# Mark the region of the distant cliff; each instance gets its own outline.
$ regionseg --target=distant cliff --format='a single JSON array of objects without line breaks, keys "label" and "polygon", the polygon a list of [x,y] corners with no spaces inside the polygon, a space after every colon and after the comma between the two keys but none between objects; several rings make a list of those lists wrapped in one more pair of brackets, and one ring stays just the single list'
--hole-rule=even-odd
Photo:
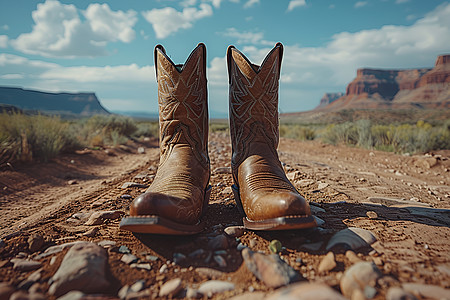
[{"label": "distant cliff", "polygon": [[103,107],[94,93],[53,93],[10,87],[0,87],[0,103],[12,105],[26,111],[40,111],[45,113],[67,115],[90,116],[96,114],[109,114],[109,112]]},{"label": "distant cliff", "polygon": [[450,108],[450,55],[442,55],[437,58],[434,69],[426,68],[401,70],[361,69],[357,70],[357,76],[347,87],[345,95],[325,106],[320,105],[316,108],[320,110],[360,109],[413,108]]},{"label": "distant cliff", "polygon": [[316,109],[325,107],[336,100],[345,95],[345,94],[341,92],[336,92],[338,93],[325,93],[323,97],[321,99],[319,104]]}]

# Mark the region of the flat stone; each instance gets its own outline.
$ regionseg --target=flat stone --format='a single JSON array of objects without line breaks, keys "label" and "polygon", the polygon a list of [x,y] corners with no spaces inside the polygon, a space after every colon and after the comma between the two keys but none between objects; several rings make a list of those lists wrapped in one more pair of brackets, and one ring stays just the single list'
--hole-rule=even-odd
[{"label": "flat stone", "polygon": [[353,252],[354,251],[349,250],[347,252],[346,250],[345,257],[353,264],[363,261]]},{"label": "flat stone", "polygon": [[59,300],[80,300],[84,298],[85,296],[85,294],[83,292],[74,290],[75,291],[71,291],[62,296],[56,299]]},{"label": "flat stone", "polygon": [[41,270],[38,270],[29,275],[25,280],[21,282],[18,286],[19,289],[24,289],[28,290],[32,285],[41,279]]},{"label": "flat stone", "polygon": [[318,267],[319,274],[320,273],[324,273],[333,270],[337,265],[336,261],[335,260],[335,256],[333,252],[328,252],[326,256],[323,258]]},{"label": "flat stone", "polygon": [[39,269],[42,265],[42,263],[40,262],[27,260],[19,259],[14,259],[10,261],[15,265],[13,265],[13,269],[22,272],[26,272]]},{"label": "flat stone", "polygon": [[134,263],[130,264],[130,267],[133,268],[148,270],[151,270],[151,265],[148,263]]},{"label": "flat stone", "polygon": [[145,287],[145,280],[138,280],[138,281],[134,283],[134,284],[130,286],[130,291],[134,292],[138,292],[144,289]]},{"label": "flat stone", "polygon": [[125,264],[129,264],[134,263],[138,261],[138,259],[135,255],[127,253],[122,256],[121,261],[125,263]]},{"label": "flat stone", "polygon": [[127,295],[130,291],[130,287],[129,285],[125,285],[118,291],[118,295],[120,299],[126,299]]},{"label": "flat stone", "polygon": [[198,292],[209,297],[210,297],[215,294],[224,292],[234,290],[235,286],[233,283],[225,281],[213,280],[211,280],[206,282],[202,283],[198,289]]},{"label": "flat stone", "polygon": [[149,185],[143,184],[142,184],[134,182],[125,182],[121,187],[122,189],[133,188],[147,188],[148,186]]},{"label": "flat stone", "polygon": [[32,234],[28,239],[28,244],[30,252],[34,253],[35,252],[41,249],[45,242],[45,241],[42,235],[38,234]]},{"label": "flat stone", "polygon": [[195,271],[201,275],[211,279],[220,278],[224,273],[218,270],[217,270],[210,268],[203,267],[200,267],[195,269]]},{"label": "flat stone", "polygon": [[362,294],[367,287],[375,287],[377,279],[381,277],[381,273],[374,263],[368,262],[360,262],[355,264],[346,270],[343,275],[340,281],[340,287],[342,294],[348,298],[352,298],[353,293],[357,291]]},{"label": "flat stone", "polygon": [[99,225],[103,224],[105,220],[112,220],[119,219],[122,215],[126,214],[124,212],[115,210],[117,211],[97,211],[92,214],[89,218],[87,222],[84,224],[90,226],[95,225]]},{"label": "flat stone", "polygon": [[229,226],[224,229],[224,231],[228,236],[233,237],[239,237],[243,235],[245,231],[245,227],[243,226]]},{"label": "flat stone", "polygon": [[231,174],[232,170],[231,171],[231,167],[219,167],[215,169],[214,169],[213,173],[216,174]]},{"label": "flat stone", "polygon": [[304,282],[292,284],[273,293],[268,295],[264,300],[294,300],[292,299],[301,300],[346,300],[346,298],[325,284],[321,283],[307,283]]},{"label": "flat stone", "polygon": [[107,240],[103,240],[97,243],[97,244],[102,247],[104,248],[108,248],[116,246],[117,243],[114,241]]},{"label": "flat stone", "polygon": [[99,228],[97,227],[93,227],[95,228],[92,228],[81,235],[88,237],[93,237],[99,232]]},{"label": "flat stone", "polygon": [[369,231],[364,229],[354,227],[350,227],[336,233],[330,240],[327,245],[326,250],[336,249],[337,248],[341,248],[345,250],[356,250],[360,248],[368,246],[372,244],[376,241],[376,237]]},{"label": "flat stone", "polygon": [[227,237],[225,235],[221,234],[211,239],[208,243],[208,247],[213,250],[226,249],[230,246],[229,245]]},{"label": "flat stone", "polygon": [[442,287],[434,285],[425,284],[417,283],[404,283],[403,285],[402,283],[402,288],[406,291],[413,294],[417,297],[421,299],[423,298],[428,299],[438,300],[445,299],[450,299],[450,289],[446,289]]},{"label": "flat stone", "polygon": [[218,255],[214,255],[213,258],[215,262],[220,266],[218,267],[226,267],[227,265],[227,264],[225,260],[222,256]]},{"label": "flat stone", "polygon": [[386,300],[417,300],[417,299],[414,295],[403,290],[402,288],[398,287],[393,287],[389,288],[386,294]]},{"label": "flat stone", "polygon": [[110,285],[105,276],[105,272],[108,260],[106,250],[94,243],[85,242],[74,245],[70,248],[63,259],[59,268],[50,280],[49,283],[50,284],[49,293],[57,297],[62,295],[72,290],[78,290],[87,293],[94,293],[102,291]]},{"label": "flat stone", "polygon": [[164,283],[161,287],[159,294],[160,297],[172,296],[172,297],[179,293],[182,289],[182,280],[179,278],[175,278]]},{"label": "flat stone", "polygon": [[131,252],[127,246],[126,246],[123,245],[119,247],[118,252],[124,254],[131,253]]},{"label": "flat stone", "polygon": [[322,183],[322,182],[318,184],[318,190],[321,190],[326,188],[330,185],[327,183]]},{"label": "flat stone", "polygon": [[82,243],[86,243],[82,241],[73,241],[75,242],[70,242],[59,245],[52,246],[48,248],[44,251],[45,252],[35,257],[36,260],[38,260],[45,257],[61,252],[66,249],[69,248],[74,247],[72,246]]},{"label": "flat stone", "polygon": [[248,269],[260,280],[267,286],[275,288],[286,285],[299,280],[299,274],[276,254],[268,255],[261,253],[251,251],[248,247],[242,250],[242,256]]}]

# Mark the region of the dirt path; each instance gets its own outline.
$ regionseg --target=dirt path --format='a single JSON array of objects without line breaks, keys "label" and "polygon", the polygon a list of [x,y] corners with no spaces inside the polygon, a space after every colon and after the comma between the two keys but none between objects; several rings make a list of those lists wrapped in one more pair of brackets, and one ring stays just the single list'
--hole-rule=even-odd
[{"label": "dirt path", "polygon": [[[92,212],[109,210],[127,212],[130,200],[145,191],[144,187],[121,188],[124,182],[150,183],[156,171],[159,151],[155,144],[147,145],[146,155],[136,154],[136,147],[130,146],[131,153],[115,149],[115,155],[111,156],[99,151],[70,155],[48,164],[43,164],[0,172],[1,204],[0,234],[5,244],[0,250],[0,278],[15,287],[31,273],[15,271],[9,260],[23,251],[31,259],[51,245],[79,240],[94,241],[110,240],[126,247],[142,261],[151,263],[151,270],[145,271],[132,268],[120,261],[123,254],[111,250],[108,257],[111,280],[114,284],[106,294],[116,296],[121,287],[143,279],[149,295],[157,295],[161,286],[170,279],[181,278],[185,287],[197,287],[212,276],[199,273],[201,266],[224,272],[211,277],[233,282],[235,286],[232,291],[216,294],[212,299],[224,299],[251,291],[267,294],[274,290],[253,276],[243,262],[241,254],[236,248],[239,242],[255,250],[270,253],[268,247],[270,240],[279,239],[285,248],[280,256],[299,273],[304,281],[323,282],[339,292],[339,283],[344,271],[353,264],[343,253],[336,252],[337,268],[319,275],[318,265],[327,253],[325,248],[328,241],[337,231],[349,227],[357,227],[370,230],[378,239],[371,247],[358,250],[359,260],[374,261],[383,274],[384,281],[377,284],[377,293],[374,299],[384,299],[388,287],[411,283],[424,283],[450,288],[450,164],[449,151],[417,156],[404,156],[369,150],[282,139],[278,150],[288,176],[298,189],[311,202],[314,215],[324,221],[320,229],[277,233],[260,233],[247,231],[237,240],[229,239],[229,247],[222,255],[227,265],[221,265],[210,257],[216,253],[208,249],[208,240],[222,233],[225,227],[241,223],[230,188],[232,182],[231,175],[222,169],[230,166],[231,148],[227,134],[217,133],[211,135],[209,147],[213,173],[211,179],[213,189],[206,221],[209,227],[205,232],[193,237],[136,236],[118,229],[119,219],[109,220],[98,226],[99,232],[90,237],[81,235],[92,228],[83,224]],[[43,269],[40,283],[45,296],[48,289],[48,280],[56,270],[49,257],[42,259]],[[45,245],[35,253],[29,252],[27,240],[31,234],[42,234],[46,240]],[[181,263],[172,263],[178,252],[187,256]],[[200,248],[203,252],[194,258],[188,255]],[[162,265],[167,265],[166,272],[159,272]],[[148,254],[159,259],[148,261]],[[59,253],[57,261],[62,259],[63,253]]]}]

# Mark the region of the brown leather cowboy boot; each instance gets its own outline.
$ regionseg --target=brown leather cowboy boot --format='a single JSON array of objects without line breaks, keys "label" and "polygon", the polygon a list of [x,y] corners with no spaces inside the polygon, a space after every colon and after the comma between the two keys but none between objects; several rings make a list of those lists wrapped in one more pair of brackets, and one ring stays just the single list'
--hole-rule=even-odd
[{"label": "brown leather cowboy boot", "polygon": [[282,43],[277,43],[275,47],[269,52],[261,66],[253,64],[238,50],[234,46],[230,46],[227,51],[227,59],[229,78],[229,106],[230,126],[232,145],[232,170],[234,182],[233,190],[237,205],[244,217],[243,221],[246,228],[254,230],[279,230],[315,227],[316,223],[311,214],[309,205],[287,178],[279,160],[277,150],[279,141],[278,116],[278,86],[283,50]]},{"label": "brown leather cowboy boot", "polygon": [[211,189],[209,185],[210,171],[210,161],[208,155],[208,116],[206,74],[206,48],[204,44],[199,44],[191,53],[184,65],[175,65],[167,55],[164,48],[160,45],[156,46],[154,50],[156,74],[158,85],[159,116],[160,128],[160,164],[153,182],[146,192],[135,199],[130,205],[130,216],[123,219],[120,225],[122,229],[143,233],[172,234],[184,235],[197,233],[203,230],[204,225],[200,220],[208,204]]}]

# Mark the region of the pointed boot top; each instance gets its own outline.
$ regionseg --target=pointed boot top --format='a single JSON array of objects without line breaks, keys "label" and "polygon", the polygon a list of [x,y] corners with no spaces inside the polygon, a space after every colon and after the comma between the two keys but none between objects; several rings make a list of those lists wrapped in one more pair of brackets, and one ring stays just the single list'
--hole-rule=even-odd
[{"label": "pointed boot top", "polygon": [[157,45],[154,50],[156,75],[158,86],[158,94],[160,133],[161,164],[165,159],[170,152],[169,148],[178,144],[189,145],[201,164],[207,165],[209,161],[207,150],[208,120],[207,88],[206,75],[206,48],[203,43],[199,43],[197,47],[190,53],[184,64],[176,64],[168,57],[164,48],[162,45]]},{"label": "pointed boot top", "polygon": [[171,72],[172,76],[175,71],[180,74],[186,71],[196,67],[200,64],[200,68],[204,71],[205,79],[206,81],[206,47],[204,43],[199,43],[192,51],[186,60],[184,64],[175,64],[167,54],[165,48],[159,44],[155,46],[154,52],[154,56],[156,75],[158,81],[158,69],[163,68],[167,72]]},{"label": "pointed boot top", "polygon": [[229,79],[230,84],[231,82],[231,76],[233,72],[230,71],[233,66],[233,61],[239,69],[242,74],[249,79],[261,74],[269,72],[275,67],[277,75],[279,76],[281,65],[283,53],[283,47],[282,43],[278,42],[270,52],[266,56],[260,66],[253,63],[240,51],[232,45],[229,46],[227,50],[227,60]]}]

